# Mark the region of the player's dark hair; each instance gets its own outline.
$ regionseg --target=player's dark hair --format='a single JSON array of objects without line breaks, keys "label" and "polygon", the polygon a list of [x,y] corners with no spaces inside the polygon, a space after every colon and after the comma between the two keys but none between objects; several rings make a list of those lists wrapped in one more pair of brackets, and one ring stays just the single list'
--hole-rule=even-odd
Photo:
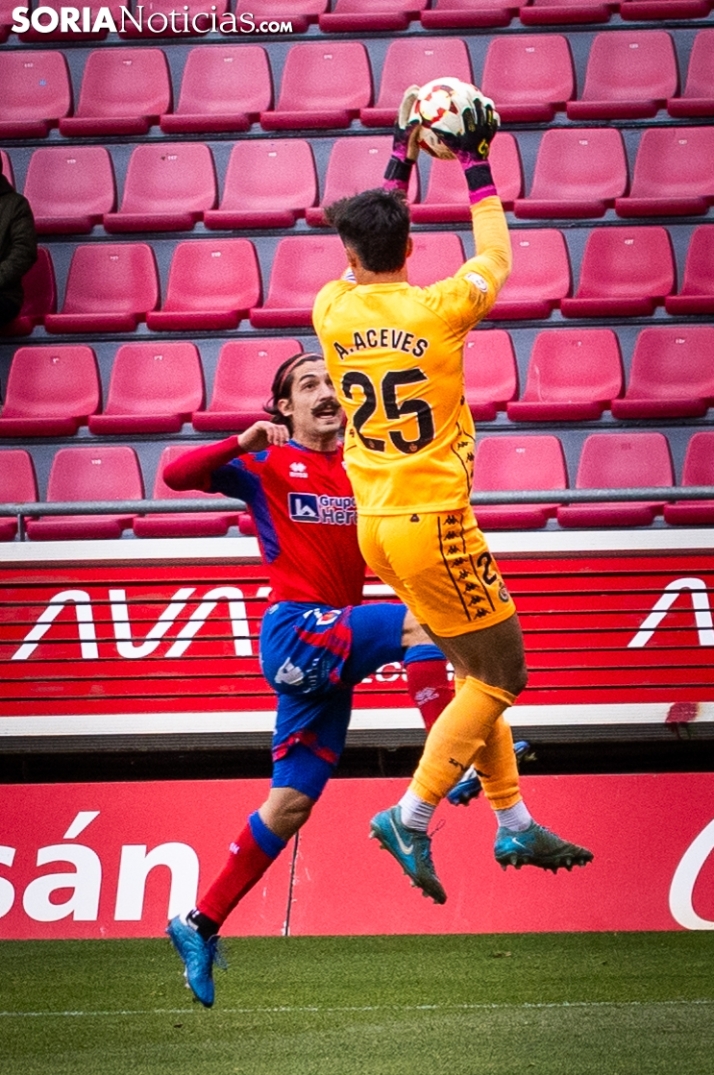
[{"label": "player's dark hair", "polygon": [[325,213],[328,222],[336,228],[343,242],[353,248],[365,269],[377,273],[397,272],[406,262],[410,222],[409,206],[402,191],[389,191],[378,188],[336,202],[326,208]]},{"label": "player's dark hair", "polygon": [[292,435],[292,420],[281,412],[278,406],[278,401],[282,399],[290,400],[296,371],[307,362],[323,361],[323,355],[315,353],[302,352],[287,358],[277,369],[271,387],[271,396],[264,406],[265,411],[270,415],[272,423],[285,425]]}]

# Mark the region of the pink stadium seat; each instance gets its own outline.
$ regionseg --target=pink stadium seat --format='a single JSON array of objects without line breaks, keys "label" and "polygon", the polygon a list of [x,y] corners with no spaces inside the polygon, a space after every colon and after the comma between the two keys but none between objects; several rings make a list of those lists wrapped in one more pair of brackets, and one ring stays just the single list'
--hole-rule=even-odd
[{"label": "pink stadium seat", "polygon": [[[685,455],[681,486],[714,486],[714,432],[710,431],[695,432],[690,438]],[[677,501],[664,505],[664,520],[670,525],[705,525],[710,526],[714,524],[714,500],[703,500],[699,501]]]},{"label": "pink stadium seat", "polygon": [[712,7],[712,0],[621,0],[620,7],[621,19],[633,21],[665,19],[686,19],[703,18],[707,16]]},{"label": "pink stadium seat", "polygon": [[496,417],[497,411],[506,409],[506,404],[518,394],[518,373],[512,341],[507,331],[500,329],[482,329],[468,333],[464,348],[465,393],[468,406],[475,421],[493,421]]},{"label": "pink stadium seat", "polygon": [[176,247],[171,264],[165,301],[161,310],[156,310],[147,315],[147,325],[152,330],[175,331],[197,331],[235,328],[253,306],[260,302],[261,282],[255,248],[249,240],[230,238],[182,242]]},{"label": "pink stadium seat", "polygon": [[667,109],[670,115],[677,118],[688,117],[707,117],[714,116],[714,29],[699,30],[694,40],[690,55],[685,88],[680,97],[671,97],[667,102]]},{"label": "pink stadium seat", "polygon": [[567,38],[562,34],[505,35],[491,39],[486,55],[481,86],[483,92],[497,103],[497,108],[503,122],[551,122],[557,110],[562,110],[574,94],[575,80],[572,56]]},{"label": "pink stadium seat", "polygon": [[[193,512],[189,513],[151,513],[135,518],[133,528],[136,536],[144,538],[224,536],[231,525],[237,525],[238,513],[222,512]],[[188,445],[172,444],[163,449],[157,468],[153,491],[153,500],[176,499],[202,499],[213,496],[219,500],[224,499],[221,493],[210,494],[199,490],[176,491],[167,486],[163,479],[164,468],[178,456],[188,451]]]},{"label": "pink stadium seat", "polygon": [[[42,44],[51,41],[81,42],[105,40],[109,32],[107,28],[100,28],[95,31],[91,29],[102,6],[108,8],[118,26],[121,22],[121,2],[113,2],[105,5],[95,0],[94,4],[81,4],[79,20],[80,32],[68,26],[64,30],[61,23],[54,29],[48,31],[50,20],[46,14],[43,19],[44,28],[41,32],[33,27],[17,35],[22,41]],[[60,0],[33,0],[32,5],[26,0],[26,6],[36,9],[42,7],[56,10],[61,18],[62,10],[71,6]],[[84,17],[83,8],[89,7],[89,29],[83,31]]]},{"label": "pink stadium seat", "polygon": [[57,234],[90,233],[95,225],[101,223],[103,216],[114,208],[116,195],[112,160],[106,148],[99,146],[59,146],[36,149],[30,159],[23,193],[31,204],[38,234]]},{"label": "pink stadium seat", "polygon": [[423,84],[448,72],[451,77],[456,77],[468,82],[473,82],[471,60],[465,41],[455,37],[428,37],[417,35],[412,38],[399,38],[391,42],[385,55],[378,97],[374,107],[362,107],[360,113],[361,124],[370,127],[392,126],[405,89],[410,83]]},{"label": "pink stadium seat", "polygon": [[685,215],[704,214],[714,202],[714,127],[654,127],[644,130],[635,161],[634,173],[629,196],[616,199],[615,206],[618,215],[624,217],[638,217],[654,215]]},{"label": "pink stadium seat", "polygon": [[610,329],[551,329],[540,332],[535,339],[529,363],[525,389],[520,400],[508,403],[508,418],[517,421],[587,421],[599,419],[605,409],[621,394],[623,385],[623,370],[618,336]]},{"label": "pink stadium seat", "polygon": [[2,163],[2,173],[9,182],[11,186],[15,187],[13,168],[11,159],[5,151],[0,149],[0,160]]},{"label": "pink stadium seat", "polygon": [[250,322],[256,328],[268,328],[300,326],[308,327],[312,326],[312,308],[316,294],[324,284],[343,275],[347,267],[344,245],[336,234],[324,235],[291,236],[280,239],[276,247],[271,273],[267,301],[261,306],[250,310]]},{"label": "pink stadium seat", "polygon": [[12,12],[16,5],[15,0],[0,0],[0,43],[4,43],[9,36],[11,28],[14,23]]},{"label": "pink stadium seat", "polygon": [[498,27],[507,26],[518,12],[519,7],[518,3],[510,3],[506,0],[436,0],[430,8],[422,10],[420,18],[424,29],[462,29],[476,27]]},{"label": "pink stadium seat", "polygon": [[0,416],[0,437],[71,436],[99,409],[101,397],[99,374],[94,350],[85,345],[52,345],[20,347],[14,354],[6,388],[5,403]]},{"label": "pink stadium seat", "polygon": [[476,498],[475,514],[480,527],[487,531],[494,529],[535,529],[545,526],[549,518],[555,515],[557,503],[478,505],[478,492],[549,490],[566,489],[568,484],[565,460],[560,440],[555,435],[502,435],[482,437],[477,443],[474,466],[474,491]]},{"label": "pink stadium seat", "polygon": [[43,247],[38,247],[38,259],[23,278],[24,302],[19,314],[13,321],[0,329],[0,337],[7,335],[23,336],[31,334],[35,325],[42,323],[47,315],[56,310],[56,287],[54,269],[49,251]]},{"label": "pink stadium seat", "polygon": [[440,232],[416,232],[412,235],[413,245],[412,253],[407,262],[409,284],[418,287],[427,287],[456,273],[466,260],[461,239],[455,232],[444,231]]},{"label": "pink stadium seat", "polygon": [[351,33],[401,31],[406,30],[413,19],[417,19],[421,11],[427,5],[427,0],[336,0],[331,11],[320,15],[319,20],[320,31],[326,32]]},{"label": "pink stadium seat", "polygon": [[372,93],[371,71],[367,50],[362,43],[355,41],[338,42],[328,41],[316,41],[296,44],[290,47],[285,60],[278,102],[275,111],[263,111],[259,120],[265,130],[284,130],[304,128],[331,128],[348,127],[359,111],[371,103]]},{"label": "pink stadium seat", "polygon": [[104,226],[107,232],[118,233],[141,231],[158,231],[191,230],[206,210],[213,209],[217,199],[217,181],[211,149],[203,143],[183,141],[175,143],[164,142],[135,146],[129,161],[120,211],[105,213]]},{"label": "pink stadium seat", "polygon": [[686,325],[677,326],[647,327],[640,332],[634,348],[627,388],[624,398],[613,401],[612,412],[615,417],[628,419],[704,417],[714,401],[714,325]]},{"label": "pink stadium seat", "polygon": [[298,139],[272,139],[263,138],[234,143],[227,169],[222,197],[219,209],[210,209],[204,213],[204,224],[208,229],[290,227],[305,213],[306,207],[314,205],[317,197],[317,178],[312,150],[309,141]]},{"label": "pink stadium seat", "polygon": [[44,320],[47,331],[51,333],[116,332],[132,331],[158,303],[159,291],[157,268],[153,248],[145,243],[103,243],[76,246],[70,265],[63,307],[60,313],[47,314]]},{"label": "pink stadium seat", "polygon": [[[430,162],[429,178],[426,193],[422,201],[412,206],[411,215],[415,222],[431,223],[471,221],[471,214],[466,183],[462,169],[454,162],[435,159]],[[514,202],[520,195],[523,181],[518,145],[514,136],[501,131],[493,143],[489,159],[498,193],[505,209],[512,209]]]},{"label": "pink stadium seat", "polygon": [[570,293],[571,281],[567,247],[562,233],[556,229],[512,230],[513,269],[489,316],[493,319],[503,318],[508,319],[545,318]]},{"label": "pink stadium seat", "polygon": [[275,20],[287,20],[292,23],[292,33],[305,33],[308,29],[309,25],[317,22],[318,18],[326,9],[329,5],[329,0],[252,0],[249,6],[237,4],[231,6],[251,12],[256,23],[264,19]]},{"label": "pink stadium seat", "polygon": [[[592,434],[585,439],[581,452],[576,481],[576,489],[620,489],[654,487],[671,487],[673,483],[673,471],[669,445],[666,437],[660,432],[609,432]],[[557,509],[558,522],[563,527],[648,526],[664,506],[664,501],[613,501],[563,505]]]},{"label": "pink stadium seat", "polygon": [[[321,226],[326,224],[323,208],[344,197],[348,197],[365,190],[381,186],[385,169],[391,156],[392,135],[370,135],[357,138],[349,136],[336,139],[332,147],[326,171],[323,195],[319,206],[308,207],[305,214],[307,223],[312,226]],[[409,199],[413,202],[418,193],[419,185],[418,169],[413,169],[409,188]],[[414,205],[411,210],[413,219],[420,219],[414,215]]]},{"label": "pink stadium seat", "polygon": [[278,366],[287,359],[301,352],[303,348],[296,339],[284,337],[269,338],[253,337],[224,343],[219,354],[211,400],[208,409],[194,412],[192,420],[195,429],[204,432],[223,432],[227,434],[242,430],[258,420],[266,420],[268,416],[264,408],[267,397],[267,389]]},{"label": "pink stadium seat", "polygon": [[678,90],[678,73],[673,41],[669,33],[663,30],[635,30],[615,33],[605,32],[596,35],[592,43],[586,71],[584,88],[581,99],[567,103],[567,116],[572,119],[625,119],[653,117]]},{"label": "pink stadium seat", "polygon": [[[49,477],[46,501],[51,502],[134,500],[144,499],[143,481],[137,456],[133,448],[123,446],[95,445],[90,447],[71,447],[58,449],[54,457]],[[119,538],[124,530],[131,527],[135,514],[45,516],[27,521],[27,533],[32,540],[70,540]]]},{"label": "pink stadium seat", "polygon": [[[0,451],[0,503],[31,503],[39,501],[33,459],[25,449],[5,449]],[[5,516],[0,518],[0,541],[12,541],[17,533],[17,518]]]},{"label": "pink stadium seat", "polygon": [[[147,38],[154,40],[158,37],[177,37],[182,41],[188,36],[209,32],[212,24],[208,12],[212,9],[218,22],[228,7],[228,0],[213,0],[209,8],[200,0],[185,0],[182,4],[177,6],[174,0],[141,0],[143,8],[143,18],[140,22],[137,16],[138,0],[134,0],[133,8],[136,24],[127,18],[124,22],[124,29],[119,31],[121,36],[128,39]],[[172,12],[176,12],[177,16],[172,17]]]},{"label": "pink stadium seat", "polygon": [[550,129],[545,132],[539,146],[531,191],[528,197],[516,199],[514,210],[517,218],[583,218],[603,216],[608,208],[614,206],[615,200],[626,192],[628,181],[627,160],[621,132],[612,127],[586,129]]},{"label": "pink stadium seat", "polygon": [[60,132],[67,136],[128,135],[145,135],[152,124],[156,124],[162,114],[168,111],[171,101],[171,86],[167,58],[161,49],[134,45],[120,48],[98,48],[91,52],[87,59],[82,80],[79,103],[74,116],[60,120]]},{"label": "pink stadium seat", "polygon": [[248,45],[199,45],[189,51],[183,73],[178,104],[175,112],[161,115],[159,123],[165,133],[201,133],[246,131],[259,117],[260,113],[270,108],[272,101],[272,82],[267,53],[263,47]]},{"label": "pink stadium seat", "polygon": [[19,51],[4,51],[0,56],[0,84],[2,91],[0,98],[0,138],[34,138],[45,137],[51,128],[56,127],[60,119],[70,112],[72,104],[71,84],[66,59],[60,51]]},{"label": "pink stadium seat", "polygon": [[609,21],[613,9],[618,6],[617,0],[608,0],[601,2],[594,0],[534,0],[520,7],[520,20],[523,25],[529,26],[592,23],[603,23]]},{"label": "pink stadium seat", "polygon": [[681,314],[714,314],[714,228],[710,225],[702,225],[694,229],[690,242],[685,263],[683,284],[679,293],[665,298],[665,307],[668,313],[676,315]]},{"label": "pink stadium seat", "polygon": [[621,317],[650,315],[672,291],[675,283],[675,272],[672,247],[669,234],[665,228],[657,226],[612,227],[595,228],[588,236],[581,262],[580,280],[574,297],[561,300],[561,311],[565,317]]},{"label": "pink stadium seat", "polygon": [[204,395],[203,375],[198,350],[192,342],[156,342],[123,344],[118,349],[113,363],[107,401],[102,414],[93,414],[89,420],[90,432],[100,434],[138,434],[179,432],[194,410],[202,406]]}]

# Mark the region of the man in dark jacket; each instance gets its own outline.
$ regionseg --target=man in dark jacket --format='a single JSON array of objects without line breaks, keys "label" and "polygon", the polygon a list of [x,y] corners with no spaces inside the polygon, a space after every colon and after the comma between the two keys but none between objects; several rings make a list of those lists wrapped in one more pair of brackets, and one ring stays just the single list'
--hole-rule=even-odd
[{"label": "man in dark jacket", "polygon": [[2,172],[2,160],[0,156],[0,326],[11,322],[20,311],[24,297],[21,280],[37,259],[37,242],[33,215],[27,199],[16,192]]}]

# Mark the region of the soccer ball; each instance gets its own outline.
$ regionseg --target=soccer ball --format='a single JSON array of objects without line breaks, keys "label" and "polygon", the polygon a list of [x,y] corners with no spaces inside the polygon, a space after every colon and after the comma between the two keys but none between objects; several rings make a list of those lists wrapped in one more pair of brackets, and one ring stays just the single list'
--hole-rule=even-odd
[{"label": "soccer ball", "polygon": [[421,129],[418,146],[434,157],[447,160],[454,160],[454,153],[439,139],[439,130],[460,135],[464,130],[462,114],[465,109],[473,107],[473,97],[478,91],[474,86],[452,77],[443,77],[432,80],[421,87],[412,108],[410,119],[418,119],[421,125]]}]

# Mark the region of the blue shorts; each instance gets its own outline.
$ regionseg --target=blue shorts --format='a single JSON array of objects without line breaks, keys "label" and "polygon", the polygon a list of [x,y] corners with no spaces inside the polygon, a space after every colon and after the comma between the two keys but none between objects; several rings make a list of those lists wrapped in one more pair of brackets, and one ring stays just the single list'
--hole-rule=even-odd
[{"label": "blue shorts", "polygon": [[405,609],[400,603],[381,603],[337,609],[294,602],[280,602],[270,608],[263,619],[260,644],[261,665],[265,678],[278,695],[276,723],[272,747],[274,764],[273,787],[292,787],[314,799],[318,798],[338,761],[344,747],[352,706],[353,687],[383,664],[402,660],[405,650],[401,643]]}]

